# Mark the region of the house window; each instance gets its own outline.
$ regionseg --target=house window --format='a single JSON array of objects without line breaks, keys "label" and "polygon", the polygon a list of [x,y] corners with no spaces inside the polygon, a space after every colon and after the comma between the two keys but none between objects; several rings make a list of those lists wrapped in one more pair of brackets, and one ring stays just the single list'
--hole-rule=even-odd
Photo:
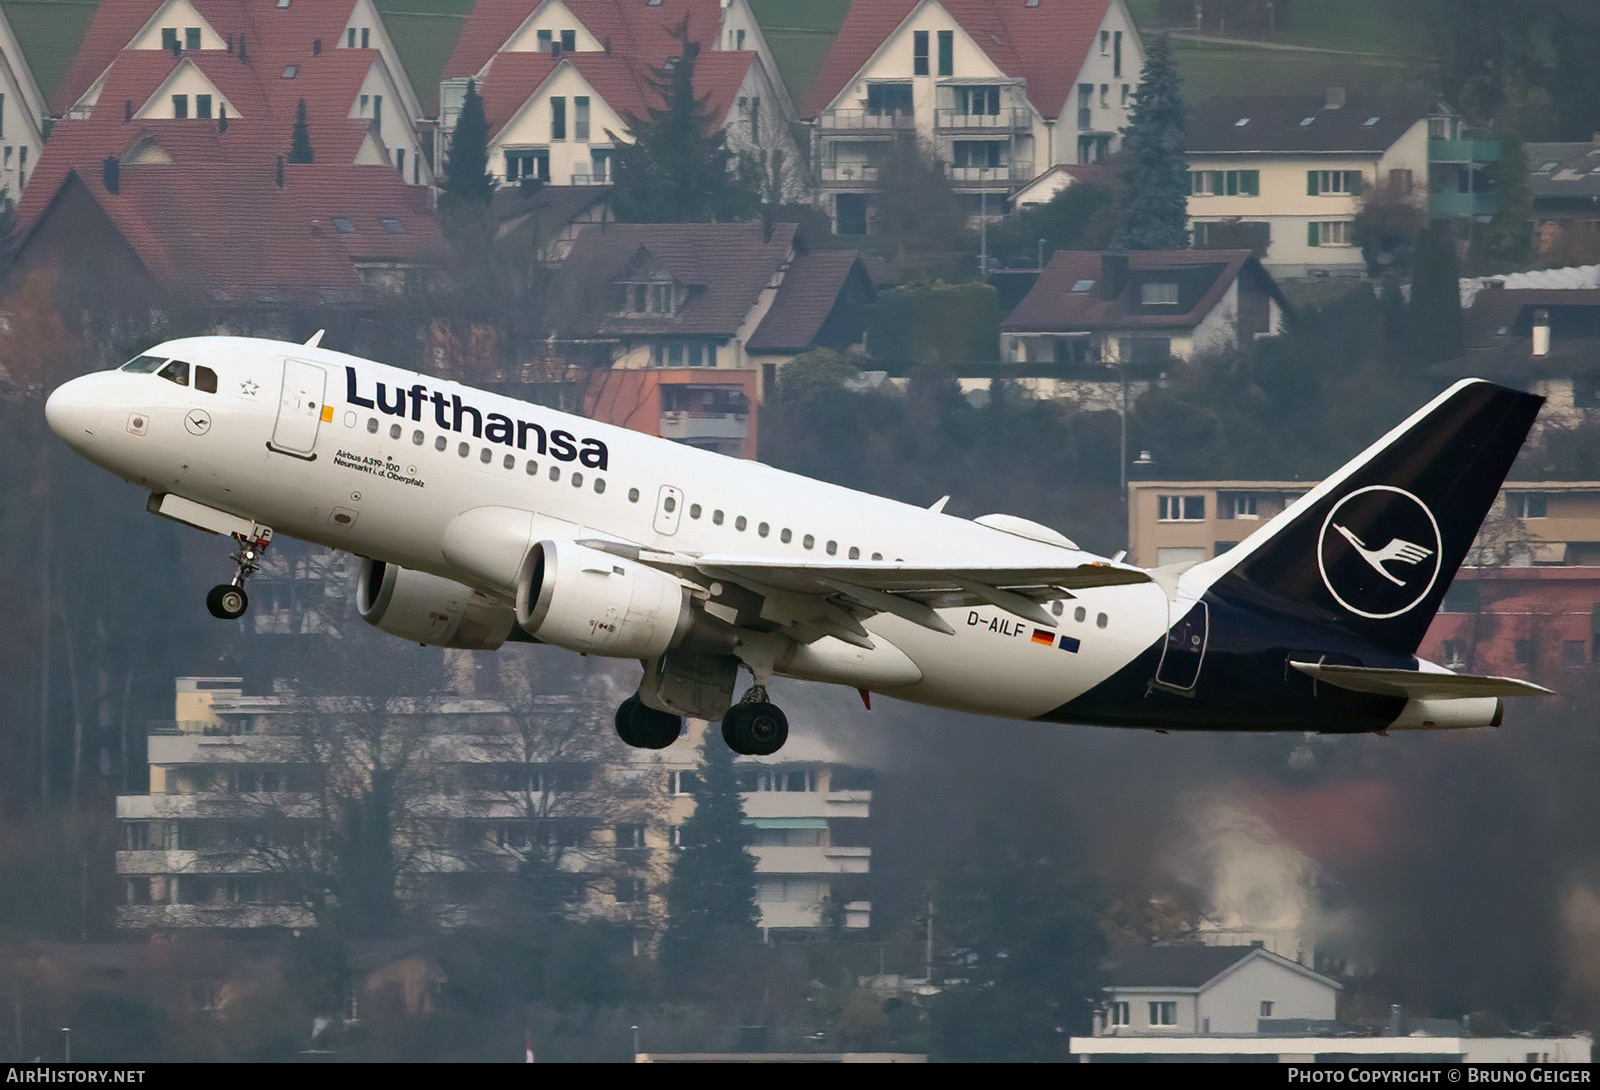
[{"label": "house window", "polygon": [[1535,492],[1508,493],[1506,498],[1508,513],[1511,517],[1522,519],[1547,517],[1547,494]]},{"label": "house window", "polygon": [[563,54],[576,51],[576,34],[575,30],[569,29],[560,31],[560,43]]},{"label": "house window", "polygon": [[949,76],[953,74],[953,31],[941,29],[938,33],[938,76]]},{"label": "house window", "polygon": [[1110,52],[1110,31],[1103,30],[1099,32],[1100,52],[1100,56],[1109,56]]},{"label": "house window", "polygon": [[1446,666],[1458,668],[1466,665],[1466,653],[1467,649],[1465,640],[1444,640],[1442,646],[1442,656]]},{"label": "house window", "polygon": [[924,76],[929,75],[929,36],[927,31],[914,31],[913,36],[913,75]]},{"label": "house window", "polygon": [[1226,519],[1258,519],[1258,494],[1247,492],[1222,492],[1218,494],[1219,518]]},{"label": "house window", "polygon": [[1140,302],[1145,305],[1177,305],[1179,301],[1178,285],[1174,282],[1148,282],[1140,285]]},{"label": "house window", "polygon": [[1148,1003],[1149,1011],[1149,1021],[1152,1026],[1176,1026],[1176,1001],[1157,1001]]},{"label": "house window", "polygon": [[996,86],[959,86],[951,89],[956,115],[973,116],[997,116],[1000,112],[1000,88]]},{"label": "house window", "polygon": [[573,101],[573,138],[580,142],[587,142],[590,138],[590,98],[586,96],[574,96]]},{"label": "house window", "polygon": [[952,166],[960,168],[994,168],[1003,166],[1008,145],[1003,141],[954,141],[952,149]]},{"label": "house window", "polygon": [[715,366],[716,353],[715,346],[708,342],[694,341],[668,341],[652,345],[652,365],[658,367],[708,367]]},{"label": "house window", "polygon": [[1107,1024],[1112,1027],[1122,1027],[1130,1025],[1131,1021],[1130,1014],[1130,1004],[1125,1001],[1118,1001],[1108,1004]]},{"label": "house window", "polygon": [[617,878],[615,882],[615,898],[618,903],[636,904],[645,900],[645,889],[644,882],[637,878]]},{"label": "house window", "polygon": [[206,94],[196,94],[195,99],[195,117],[201,119],[210,119],[213,115],[213,96]]},{"label": "house window", "polygon": [[1307,195],[1359,195],[1362,190],[1362,175],[1360,171],[1318,171],[1308,171]]},{"label": "house window", "polygon": [[867,113],[871,116],[881,116],[895,114],[911,114],[913,109],[912,85],[908,82],[894,82],[892,83],[869,83],[867,89]]},{"label": "house window", "polygon": [[174,119],[185,119],[189,116],[188,107],[188,95],[173,95],[171,98]]},{"label": "house window", "polygon": [[1452,583],[1446,592],[1440,606],[1440,613],[1475,613],[1480,607],[1480,598],[1478,584],[1473,580],[1464,580],[1458,579]]},{"label": "house window", "polygon": [[1198,495],[1160,495],[1158,499],[1158,520],[1164,522],[1191,521],[1202,521],[1205,517],[1205,497]]},{"label": "house window", "polygon": [[613,149],[605,148],[591,148],[592,161],[591,172],[591,181],[596,184],[609,182],[610,178]]},{"label": "house window", "polygon": [[549,182],[549,149],[529,149],[514,151],[509,150],[505,152],[505,174],[507,181],[514,182],[524,179],[532,179],[545,182]]},{"label": "house window", "polygon": [[1190,194],[1196,196],[1260,196],[1259,170],[1231,170],[1227,171],[1190,171]]},{"label": "house window", "polygon": [[1564,666],[1571,667],[1582,666],[1587,660],[1587,646],[1584,640],[1564,640],[1562,646],[1562,661]]},{"label": "house window", "polygon": [[622,292],[621,313],[627,315],[660,315],[669,316],[675,313],[675,295],[671,281],[667,280],[625,283],[621,285]]},{"label": "house window", "polygon": [[1113,39],[1113,75],[1119,79],[1122,75],[1122,48],[1123,32],[1119,30],[1114,32]]},{"label": "house window", "polygon": [[169,51],[177,51],[179,42],[177,28],[163,28],[161,33],[162,49]]},{"label": "house window", "polygon": [[566,101],[564,96],[556,96],[551,98],[551,140],[566,140]]},{"label": "house window", "polygon": [[536,43],[538,52],[548,54],[553,52],[553,32],[550,30],[540,30],[536,32]]},{"label": "house window", "polygon": [[1514,644],[1514,660],[1518,665],[1529,666],[1534,665],[1536,660],[1536,642],[1531,639],[1515,639]]},{"label": "house window", "polygon": [[1313,221],[1308,224],[1308,245],[1314,247],[1349,247],[1353,245],[1352,221]]},{"label": "house window", "polygon": [[1274,1004],[1272,1001],[1261,1001],[1259,1007],[1259,1017],[1264,1018],[1268,1018],[1272,1017]]},{"label": "house window", "polygon": [[192,51],[198,51],[201,47],[201,32],[200,28],[185,28],[185,49]]},{"label": "house window", "polygon": [[645,828],[643,824],[632,823],[616,825],[614,831],[615,846],[619,849],[635,849],[645,847]]}]

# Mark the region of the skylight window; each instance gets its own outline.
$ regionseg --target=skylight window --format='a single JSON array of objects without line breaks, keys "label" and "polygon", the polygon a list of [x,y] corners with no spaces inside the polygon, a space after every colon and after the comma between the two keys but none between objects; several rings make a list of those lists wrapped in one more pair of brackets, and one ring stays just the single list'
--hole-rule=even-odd
[{"label": "skylight window", "polygon": [[1237,127],[1244,127],[1249,123],[1250,119],[1249,117],[1241,117],[1235,121],[1234,126]]},{"label": "skylight window", "polygon": [[285,67],[282,74],[282,79],[296,79],[298,72],[298,65],[291,64]]},{"label": "skylight window", "polygon": [[1316,119],[1314,115],[1303,118],[1299,125],[1302,127],[1306,127],[1311,125]]},{"label": "skylight window", "polygon": [[1096,281],[1092,279],[1083,279],[1075,282],[1071,290],[1074,293],[1083,293],[1092,289]]},{"label": "skylight window", "polygon": [[350,219],[342,217],[332,217],[332,222],[337,232],[341,234],[353,234],[355,229],[353,223]]},{"label": "skylight window", "polygon": [[1380,117],[1375,116],[1367,119],[1364,123],[1364,127],[1370,127],[1375,125],[1380,119]]},{"label": "skylight window", "polygon": [[391,217],[385,217],[380,220],[383,230],[390,235],[401,235],[406,233],[404,225],[398,219]]}]

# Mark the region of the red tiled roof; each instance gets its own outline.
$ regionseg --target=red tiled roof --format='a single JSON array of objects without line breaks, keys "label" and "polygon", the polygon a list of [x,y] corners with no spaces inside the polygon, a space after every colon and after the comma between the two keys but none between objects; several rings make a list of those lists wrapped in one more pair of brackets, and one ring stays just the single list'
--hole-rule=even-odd
[{"label": "red tiled roof", "polygon": [[[658,4],[642,0],[564,0],[565,5],[597,40],[610,43],[610,52],[658,65],[681,50],[670,30],[687,18],[691,38],[713,46],[721,24],[721,0],[659,0]],[[540,7],[544,0],[477,0],[445,69],[446,78],[479,75],[513,34]]]},{"label": "red tiled roof", "polygon": [[[740,224],[613,224],[587,228],[578,236],[567,259],[565,283],[575,330],[623,336],[694,335],[720,337],[735,335],[775,273],[792,254],[794,224],[775,224],[770,239],[765,238],[761,223]],[[622,318],[596,312],[596,301],[610,298],[609,286],[630,267],[642,262],[657,264],[690,291],[687,299],[674,316]]]},{"label": "red tiled roof", "polygon": [[[34,230],[50,226],[50,207],[68,187],[79,186],[99,205],[159,283],[178,294],[209,302],[353,302],[364,293],[352,259],[424,261],[442,245],[435,224],[414,187],[405,186],[388,167],[286,167],[284,187],[276,186],[274,172],[254,165],[184,163],[123,167],[116,194],[107,191],[100,170],[68,173],[39,218]],[[347,218],[353,230],[345,234],[333,217]]]},{"label": "red tiled roof", "polygon": [[[1153,328],[1187,328],[1198,324],[1214,307],[1253,255],[1247,250],[1188,250],[1180,251],[1133,251],[1128,253],[1128,279],[1117,296],[1105,298],[1103,253],[1090,251],[1057,251],[1031,290],[1003,322],[1002,331],[1024,333],[1140,327]],[[1184,283],[1179,299],[1188,299],[1188,306],[1144,305],[1138,299],[1137,285],[1162,272],[1179,274]]]},{"label": "red tiled roof", "polygon": [[1108,9],[1108,0],[1039,0],[1037,7],[1026,6],[1021,0],[855,0],[809,93],[803,115],[814,118],[838,96],[887,39],[922,2],[937,2],[1007,76],[1026,78],[1028,98],[1045,118],[1058,118]]},{"label": "red tiled roof", "polygon": [[860,267],[863,280],[867,276],[856,251],[822,250],[796,255],[782,281],[769,311],[749,340],[748,346],[751,351],[803,351],[814,344],[825,323],[837,304],[851,274]]},{"label": "red tiled roof", "polygon": [[[491,134],[498,132],[549,77],[559,63],[573,66],[600,98],[621,115],[647,118],[649,109],[664,104],[651,83],[652,69],[633,58],[612,54],[578,52],[565,55],[558,61],[544,53],[508,53],[497,56],[480,89]],[[739,89],[757,54],[747,52],[700,53],[696,62],[694,84],[697,97],[705,98],[711,129],[719,129],[733,106]]]}]

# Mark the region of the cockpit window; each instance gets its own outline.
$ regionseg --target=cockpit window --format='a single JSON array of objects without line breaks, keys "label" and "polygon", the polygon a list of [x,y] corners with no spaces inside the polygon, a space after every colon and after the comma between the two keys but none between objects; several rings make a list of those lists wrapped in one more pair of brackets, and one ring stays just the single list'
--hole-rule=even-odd
[{"label": "cockpit window", "polygon": [[180,385],[189,386],[189,364],[184,361],[174,359],[169,362],[157,372],[157,376]]},{"label": "cockpit window", "polygon": [[215,371],[203,365],[196,365],[194,369],[194,387],[199,391],[209,393],[217,393],[218,381]]},{"label": "cockpit window", "polygon": [[166,357],[146,355],[141,355],[123,365],[120,370],[130,372],[149,373],[155,371],[167,361]]}]

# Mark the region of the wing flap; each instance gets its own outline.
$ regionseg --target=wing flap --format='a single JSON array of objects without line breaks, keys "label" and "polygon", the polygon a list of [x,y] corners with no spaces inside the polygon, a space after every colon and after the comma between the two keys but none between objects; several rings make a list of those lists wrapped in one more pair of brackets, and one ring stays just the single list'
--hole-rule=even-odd
[{"label": "wing flap", "polygon": [[1504,677],[1425,672],[1290,661],[1293,668],[1318,680],[1354,691],[1415,699],[1439,699],[1547,695],[1555,695],[1552,690],[1520,679]]}]

